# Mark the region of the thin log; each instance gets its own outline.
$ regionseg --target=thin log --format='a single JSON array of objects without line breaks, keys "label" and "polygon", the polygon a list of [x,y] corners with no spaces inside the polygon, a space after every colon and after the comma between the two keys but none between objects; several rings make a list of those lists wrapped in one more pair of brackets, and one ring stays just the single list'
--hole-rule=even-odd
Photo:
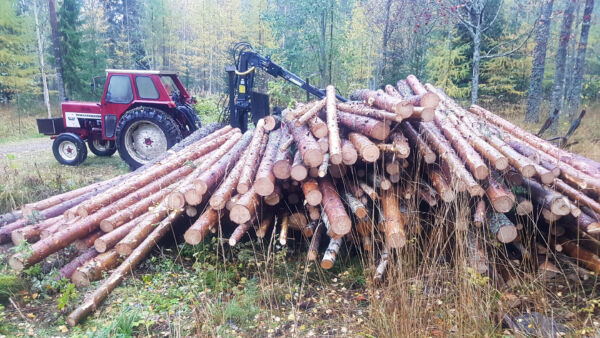
[{"label": "thin log", "polygon": [[453,189],[449,185],[446,181],[443,174],[437,169],[430,168],[426,171],[433,187],[436,191],[440,197],[443,202],[447,203],[451,203],[456,199],[456,195]]},{"label": "thin log", "polygon": [[309,167],[318,167],[322,162],[323,155],[321,149],[319,145],[312,134],[307,127],[303,125],[304,126],[290,126],[291,131],[293,138],[297,144],[298,152],[300,152],[303,163]]},{"label": "thin log", "polygon": [[410,123],[401,123],[400,127],[404,135],[408,138],[410,142],[412,147],[417,149],[418,153],[423,159],[425,163],[430,164],[435,162],[437,156],[433,150],[429,146],[422,138],[421,136],[414,128]]},{"label": "thin log", "polygon": [[400,122],[403,120],[402,116],[380,109],[376,109],[368,106],[360,102],[353,102],[349,103],[337,103],[337,107],[339,111],[372,118],[386,122],[389,121]]},{"label": "thin log", "polygon": [[246,222],[246,223],[238,225],[234,230],[230,237],[228,241],[229,245],[233,247],[237,244],[248,231],[251,227],[252,226],[251,222]]},{"label": "thin log", "polygon": [[533,213],[533,206],[532,202],[528,199],[522,196],[517,196],[516,199],[517,203],[515,209],[516,214],[520,216],[522,216],[529,215]]},{"label": "thin log", "polygon": [[338,113],[336,107],[336,103],[335,88],[330,85],[326,87],[326,107],[327,125],[329,133],[328,135],[330,160],[332,164],[338,165],[342,163],[341,142],[338,124]]},{"label": "thin log", "polygon": [[[231,198],[237,190],[238,184],[242,173],[244,169],[248,164],[246,160],[250,157],[252,157],[248,151],[247,153],[240,158],[224,180],[217,189],[211,196],[209,200],[209,203],[212,208],[216,210],[221,210],[225,208],[226,204]],[[242,186],[242,191],[244,188]]]},{"label": "thin log", "polygon": [[368,214],[367,209],[364,204],[354,197],[351,193],[347,192],[344,195],[344,200],[346,203],[350,208],[350,209],[357,218],[360,219],[366,218]]},{"label": "thin log", "polygon": [[331,238],[328,246],[323,256],[321,263],[321,268],[327,270],[332,268],[335,263],[337,257],[342,243],[343,237],[337,238],[338,239]]},{"label": "thin log", "polygon": [[311,239],[308,250],[307,255],[307,260],[310,261],[314,261],[318,258],[318,254],[319,246],[321,239],[322,236],[325,231],[325,227],[323,223],[319,222],[315,229],[315,231]]},{"label": "thin log", "polygon": [[308,171],[306,167],[304,165],[301,156],[301,152],[297,151],[294,157],[292,165],[290,171],[290,175],[293,180],[299,181],[303,181],[308,175]]},{"label": "thin log", "polygon": [[[297,118],[295,122],[296,126],[304,125],[305,124],[315,117],[318,116],[319,111],[320,111],[325,107],[327,103],[327,99],[324,99],[320,100],[314,105],[305,113]],[[334,100],[335,98],[335,92],[334,94]]]},{"label": "thin log", "polygon": [[327,124],[318,116],[313,117],[315,118],[311,118],[308,122],[309,128],[311,132],[316,138],[320,139],[328,136],[328,131]]},{"label": "thin log", "polygon": [[558,240],[562,246],[564,252],[569,256],[579,261],[589,269],[595,273],[600,275],[600,257],[592,252],[583,248],[574,241],[562,238]]},{"label": "thin log", "polygon": [[94,241],[94,246],[97,251],[102,253],[112,248],[120,241],[130,232],[135,228],[135,227],[145,216],[141,216],[141,217],[133,219],[130,221],[112,231],[106,233],[101,236]]},{"label": "thin log", "polygon": [[93,248],[89,248],[84,252],[68,263],[60,269],[56,278],[54,279],[59,280],[63,278],[70,279],[74,272],[81,266],[88,261],[92,259],[97,256],[99,252]]},{"label": "thin log", "polygon": [[395,114],[403,118],[408,118],[412,113],[412,104],[402,99],[385,94],[383,91],[363,90],[355,90],[350,97],[351,99],[364,101],[367,105],[382,109]]},{"label": "thin log", "polygon": [[348,134],[349,139],[357,150],[360,156],[367,162],[375,162],[380,156],[380,152],[377,146],[365,136],[359,133],[352,132]]},{"label": "thin log", "polygon": [[307,205],[306,208],[308,212],[309,218],[312,220],[319,220],[320,218],[321,212],[318,206]]},{"label": "thin log", "polygon": [[210,231],[211,228],[215,227],[220,217],[219,212],[209,207],[208,207],[194,223],[184,234],[184,239],[188,244],[192,245],[196,245],[203,241]]},{"label": "thin log", "polygon": [[340,123],[351,130],[362,134],[369,137],[380,141],[384,141],[388,137],[390,133],[390,129],[388,124],[373,118],[355,115],[349,113],[341,112],[337,112],[337,116]]},{"label": "thin log", "polygon": [[352,223],[350,218],[346,212],[343,204],[334,185],[332,184],[331,180],[327,178],[319,179],[319,187],[323,196],[322,204],[324,211],[331,223],[332,229],[331,228],[332,237],[338,238],[350,232]]},{"label": "thin log", "polygon": [[239,201],[231,208],[229,216],[232,221],[237,224],[243,224],[250,221],[255,214],[257,208],[260,201],[259,196],[253,186],[248,192],[240,196]]},{"label": "thin log", "polygon": [[475,205],[475,207],[473,215],[473,222],[475,226],[480,227],[481,227],[487,224],[487,220],[486,205],[485,201],[483,199],[479,199]]},{"label": "thin log", "polygon": [[110,250],[106,252],[99,254],[82,265],[72,274],[71,279],[76,287],[84,287],[89,286],[92,281],[99,280],[102,276],[103,272],[115,267],[119,264],[119,254],[114,250]]},{"label": "thin log", "polygon": [[270,133],[268,142],[263,156],[257,171],[254,186],[257,194],[261,196],[268,196],[274,191],[275,181],[275,177],[272,171],[277,152],[278,145],[281,137],[281,132],[278,130]]},{"label": "thin log", "polygon": [[280,245],[285,246],[287,243],[287,239],[289,220],[289,215],[285,214],[282,218],[280,231],[279,240]]},{"label": "thin log", "polygon": [[96,230],[85,237],[81,239],[79,239],[73,242],[74,247],[79,251],[83,251],[93,246],[96,239],[100,238],[106,232],[104,232],[100,230]]},{"label": "thin log", "polygon": [[382,192],[381,201],[385,222],[384,220],[385,243],[390,248],[402,248],[406,243],[406,237],[404,227],[405,227],[406,219],[400,210],[398,198],[396,194],[391,190]]},{"label": "thin log", "polygon": [[265,237],[267,232],[271,226],[273,222],[273,216],[271,212],[268,212],[263,214],[263,218],[260,222],[258,229],[256,230],[256,234],[257,238],[261,239]]},{"label": "thin log", "polygon": [[416,106],[436,108],[440,101],[440,98],[436,94],[428,92],[424,86],[421,83],[415,76],[411,74],[406,78],[406,82],[411,88],[415,94],[415,96],[405,97],[405,100]]},{"label": "thin log", "polygon": [[486,190],[486,195],[490,202],[490,203],[496,212],[505,213],[510,211],[515,203],[515,196],[511,193],[509,189],[495,179],[491,177],[488,180],[488,186]]},{"label": "thin log", "polygon": [[499,242],[504,243],[509,243],[514,241],[517,237],[517,230],[514,224],[502,213],[490,212],[488,216],[488,220],[489,230],[496,238]]},{"label": "thin log", "polygon": [[251,142],[245,152],[247,157],[245,159],[246,164],[242,169],[237,186],[237,191],[240,195],[246,193],[253,184],[254,178],[261,160],[262,155],[266,146],[269,136],[265,135],[264,120],[260,119],[257,124],[253,134]]},{"label": "thin log", "polygon": [[265,131],[272,131],[278,129],[281,125],[281,121],[282,119],[280,115],[268,115],[263,118],[264,122],[264,127]]},{"label": "thin log", "polygon": [[323,197],[321,192],[319,188],[318,182],[314,179],[309,179],[302,182],[302,188],[306,201],[309,205],[316,206],[320,205]]}]

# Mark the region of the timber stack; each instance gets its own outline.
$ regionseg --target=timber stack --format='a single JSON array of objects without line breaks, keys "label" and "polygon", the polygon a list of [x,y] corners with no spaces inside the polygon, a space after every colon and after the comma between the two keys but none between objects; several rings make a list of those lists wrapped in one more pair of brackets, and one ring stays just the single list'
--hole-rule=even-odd
[{"label": "timber stack", "polygon": [[[552,145],[477,105],[464,109],[440,89],[422,83],[413,75],[381,90],[355,90],[349,102],[338,102],[335,87],[327,86],[325,98],[286,109],[280,119],[269,117],[259,120],[252,130],[243,133],[238,129],[213,123],[194,133],[157,160],[133,172],[24,206],[20,210],[1,216],[0,242],[31,243],[26,252],[17,252],[8,260],[12,268],[18,271],[48,259],[73,244],[81,253],[58,271],[60,278],[69,278],[78,286],[86,286],[110,270],[108,276],[66,320],[73,326],[94,310],[107,296],[176,224],[186,243],[196,245],[215,233],[228,234],[227,243],[233,247],[248,235],[260,239],[276,234],[279,245],[287,245],[289,238],[306,239],[307,260],[317,262],[322,269],[330,269],[350,245],[371,252],[377,266],[374,281],[383,279],[393,257],[399,257],[407,245],[424,245],[433,234],[431,219],[442,213],[447,237],[465,236],[470,265],[481,274],[502,275],[491,272],[502,255],[490,255],[500,247],[518,259],[535,257],[540,270],[553,269],[553,251],[560,251],[595,273],[600,273],[600,258],[596,255],[600,246],[600,164]],[[533,237],[524,235],[525,231],[540,234]]]}]

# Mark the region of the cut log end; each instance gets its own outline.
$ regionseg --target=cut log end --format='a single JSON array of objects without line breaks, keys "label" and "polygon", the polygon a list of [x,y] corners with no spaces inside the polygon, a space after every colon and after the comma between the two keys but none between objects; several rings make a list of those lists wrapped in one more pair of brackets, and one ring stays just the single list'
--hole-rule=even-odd
[{"label": "cut log end", "polygon": [[251,217],[252,216],[250,212],[244,205],[235,204],[230,211],[230,220],[237,224],[243,224],[249,221],[250,221]]},{"label": "cut log end", "polygon": [[529,178],[533,177],[537,172],[534,165],[530,164],[527,164],[523,166],[520,171],[521,173],[524,177]]},{"label": "cut log end", "polygon": [[184,193],[185,201],[189,204],[195,206],[195,205],[199,205],[202,201],[203,194],[199,193],[200,192],[195,189],[189,189]]},{"label": "cut log end", "polygon": [[474,177],[478,180],[484,180],[487,178],[489,174],[489,170],[487,166],[483,165],[482,165],[475,168],[473,173]]},{"label": "cut log end", "polygon": [[[335,262],[330,260],[322,260],[320,264],[321,268],[326,270],[331,269],[334,265]],[[311,260],[310,258],[309,256],[309,260]],[[315,256],[315,258],[313,260],[317,258]]]},{"label": "cut log end", "polygon": [[86,287],[90,285],[91,281],[87,274],[79,270],[77,270],[72,274],[71,279],[76,287]]},{"label": "cut log end", "polygon": [[308,171],[306,167],[299,165],[300,166],[295,166],[291,168],[290,174],[291,178],[297,181],[303,181],[308,175]]},{"label": "cut log end", "polygon": [[108,219],[105,219],[100,222],[100,229],[106,233],[107,233],[114,230],[115,228],[115,224]]},{"label": "cut log end", "polygon": [[503,171],[507,169],[509,164],[509,162],[507,158],[505,157],[501,157],[495,160],[497,161],[494,162],[494,166],[496,170]]},{"label": "cut log end", "polygon": [[421,99],[421,106],[426,107],[435,108],[439,105],[440,99],[437,94],[429,92],[428,92],[424,94],[423,95]]},{"label": "cut log end", "polygon": [[514,203],[513,199],[508,195],[503,195],[505,196],[500,196],[494,199],[491,204],[492,204],[493,208],[498,212],[505,213],[509,212],[511,210]]},{"label": "cut log end", "polygon": [[257,194],[264,197],[271,195],[275,189],[275,187],[274,182],[267,177],[261,177],[256,180],[254,184],[254,190],[255,188]]},{"label": "cut log end", "polygon": [[303,163],[309,167],[317,167],[322,164],[323,159],[323,155],[320,149],[307,149],[303,154]]},{"label": "cut log end", "polygon": [[517,237],[518,234],[517,229],[515,226],[502,226],[498,231],[496,235],[496,238],[502,243],[510,243],[514,241]]},{"label": "cut log end", "polygon": [[564,196],[563,198],[559,198],[554,200],[551,205],[550,207],[550,211],[554,214],[559,216],[563,216],[568,215],[571,211],[571,206],[569,201]]},{"label": "cut log end", "polygon": [[379,159],[380,155],[380,151],[376,145],[367,145],[362,149],[362,153],[361,154],[363,158],[366,162],[374,162]]},{"label": "cut log end", "polygon": [[249,191],[251,185],[246,182],[240,182],[237,186],[237,188],[236,189],[239,194],[244,194]]},{"label": "cut log end", "polygon": [[184,194],[180,192],[173,192],[168,195],[167,200],[167,206],[171,209],[180,209],[184,207],[186,202]]},{"label": "cut log end", "polygon": [[25,265],[24,260],[20,254],[16,254],[12,256],[11,256],[9,260],[9,264],[12,269],[16,271],[22,271],[25,267]]}]

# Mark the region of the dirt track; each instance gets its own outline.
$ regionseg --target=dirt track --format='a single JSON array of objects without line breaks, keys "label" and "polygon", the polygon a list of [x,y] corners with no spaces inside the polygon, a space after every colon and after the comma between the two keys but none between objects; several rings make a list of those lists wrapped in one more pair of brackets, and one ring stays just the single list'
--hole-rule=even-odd
[{"label": "dirt track", "polygon": [[37,138],[25,140],[11,142],[0,144],[0,157],[4,159],[6,155],[11,154],[15,155],[35,153],[39,152],[44,151],[52,152],[52,140],[47,137],[42,138]]}]

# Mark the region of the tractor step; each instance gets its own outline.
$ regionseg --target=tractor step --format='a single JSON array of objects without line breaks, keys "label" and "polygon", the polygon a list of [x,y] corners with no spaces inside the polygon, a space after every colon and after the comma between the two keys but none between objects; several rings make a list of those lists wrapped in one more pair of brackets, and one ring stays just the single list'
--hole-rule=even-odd
[{"label": "tractor step", "polygon": [[57,118],[37,119],[37,124],[39,133],[46,135],[57,135],[63,133],[65,129],[62,116]]}]

